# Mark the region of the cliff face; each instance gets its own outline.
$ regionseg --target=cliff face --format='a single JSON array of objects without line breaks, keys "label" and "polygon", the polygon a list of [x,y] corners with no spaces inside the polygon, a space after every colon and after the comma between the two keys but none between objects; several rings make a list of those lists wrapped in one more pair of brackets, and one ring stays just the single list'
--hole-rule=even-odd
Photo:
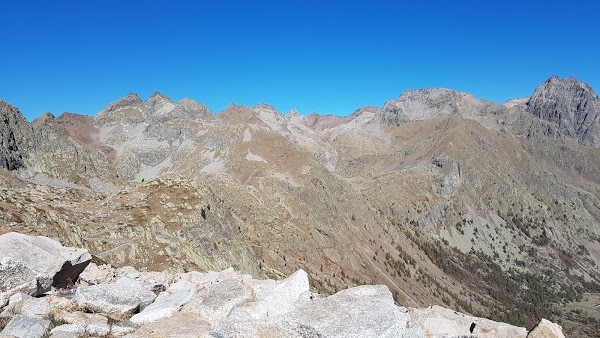
[{"label": "cliff face", "polygon": [[581,143],[595,147],[600,147],[600,100],[597,95],[588,84],[581,82],[574,78],[561,79],[555,76],[553,76],[537,88],[528,101],[526,105],[527,111],[537,117],[553,123],[557,135],[572,137],[580,141]]},{"label": "cliff face", "polygon": [[15,170],[24,166],[24,160],[28,146],[28,141],[31,137],[31,129],[25,119],[17,109],[4,101],[0,100],[0,167],[10,170]]}]

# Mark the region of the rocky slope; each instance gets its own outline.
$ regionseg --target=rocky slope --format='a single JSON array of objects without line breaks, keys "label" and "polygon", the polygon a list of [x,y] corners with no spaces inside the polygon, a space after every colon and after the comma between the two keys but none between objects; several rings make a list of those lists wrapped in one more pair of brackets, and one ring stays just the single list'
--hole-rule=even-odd
[{"label": "rocky slope", "polygon": [[[299,270],[284,280],[258,280],[230,269],[220,272],[192,272],[173,274],[162,272],[141,272],[131,268],[115,269],[106,265],[99,266],[90,262],[91,258],[85,250],[64,247],[49,238],[28,236],[16,233],[0,235],[0,296],[0,337],[122,337],[386,337],[530,337],[564,337],[561,327],[544,319],[528,334],[526,329],[462,314],[437,306],[419,309],[396,306],[388,288],[381,285],[366,285],[340,291],[327,298],[309,291],[309,277],[305,271]],[[40,276],[35,276],[36,271],[53,282],[40,288]],[[52,256],[30,255],[38,252],[52,252]],[[64,284],[66,275],[73,279],[71,285]],[[19,271],[14,270],[15,266],[22,267]]]},{"label": "rocky slope", "polygon": [[[284,114],[265,104],[249,107],[232,105],[218,115],[188,99],[176,102],[157,92],[145,101],[132,94],[112,104],[93,118],[71,114],[44,116],[25,126],[33,134],[19,170],[0,171],[0,233],[12,231],[50,236],[70,245],[85,247],[98,259],[113,265],[179,273],[194,270],[221,270],[231,267],[256,277],[283,278],[302,268],[311,276],[313,291],[325,294],[364,284],[386,284],[398,305],[416,307],[434,304],[532,329],[543,317],[559,322],[568,334],[585,337],[600,333],[600,314],[589,304],[600,291],[600,149],[590,141],[598,133],[590,125],[584,137],[574,132],[548,132],[578,123],[583,111],[592,117],[591,103],[595,95],[588,86],[572,80],[549,79],[530,97],[501,105],[476,98],[469,94],[442,89],[410,91],[382,106],[361,108],[348,117]],[[539,112],[561,110],[560,123]],[[13,124],[5,124],[5,130],[14,130]]]}]

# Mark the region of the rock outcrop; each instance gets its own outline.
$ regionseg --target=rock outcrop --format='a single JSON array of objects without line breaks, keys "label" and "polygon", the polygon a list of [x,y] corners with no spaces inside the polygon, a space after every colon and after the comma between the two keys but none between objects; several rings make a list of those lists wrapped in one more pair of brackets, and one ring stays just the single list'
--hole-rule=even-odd
[{"label": "rock outcrop", "polygon": [[10,170],[15,170],[24,166],[24,159],[26,156],[27,143],[31,136],[31,131],[27,122],[19,111],[14,107],[0,99],[0,168],[4,168]]},{"label": "rock outcrop", "polygon": [[[230,269],[220,272],[193,272],[164,275],[162,286],[153,285],[161,274],[139,272],[130,268],[119,269],[91,264],[90,269],[103,283],[87,286],[85,281],[78,281],[76,295],[48,291],[43,298],[38,299],[22,294],[15,294],[0,315],[0,319],[10,319],[0,333],[6,336],[38,338],[49,334],[53,337],[101,336],[122,337],[255,337],[259,336],[278,337],[407,337],[463,337],[467,336],[488,337],[563,337],[560,326],[544,320],[527,336],[527,329],[466,315],[437,306],[422,309],[406,308],[395,305],[392,295],[385,285],[368,285],[346,289],[326,298],[309,291],[308,273],[300,270],[284,280],[258,280]],[[17,234],[0,235],[1,243],[8,243],[7,239],[19,238],[23,243],[38,243],[38,247],[42,246],[54,248],[56,244],[44,239]],[[27,263],[31,266],[47,266],[54,257],[35,254],[35,248],[34,253]],[[4,277],[11,281],[19,277],[11,275]]]},{"label": "rock outcrop", "polygon": [[4,304],[13,294],[20,292],[33,296],[37,296],[49,291],[54,287],[64,289],[73,286],[79,275],[91,261],[91,256],[86,250],[82,249],[62,246],[58,241],[42,236],[35,237],[13,232],[0,236],[0,304]]},{"label": "rock outcrop", "polygon": [[562,331],[562,327],[560,325],[551,322],[543,318],[538,325],[528,334],[527,338],[565,338],[565,337]]}]

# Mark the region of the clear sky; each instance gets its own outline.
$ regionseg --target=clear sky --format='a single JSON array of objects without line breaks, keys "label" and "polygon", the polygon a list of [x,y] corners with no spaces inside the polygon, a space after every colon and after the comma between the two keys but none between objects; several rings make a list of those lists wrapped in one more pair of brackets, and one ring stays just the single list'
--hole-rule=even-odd
[{"label": "clear sky", "polygon": [[0,0],[0,97],[18,107],[31,120],[47,110],[58,116],[65,111],[90,115],[131,92],[137,92],[144,100],[156,90],[177,100],[187,97],[205,104],[217,113],[232,103],[250,105],[269,102],[284,113],[293,107],[305,115],[312,112],[346,115],[365,105],[382,106],[386,99],[396,98],[406,89],[443,87],[470,92],[481,98],[502,102],[510,98],[526,96],[551,75],[574,76],[598,90],[600,86],[600,6],[599,1],[459,1],[294,1],[129,1],[59,1]]}]

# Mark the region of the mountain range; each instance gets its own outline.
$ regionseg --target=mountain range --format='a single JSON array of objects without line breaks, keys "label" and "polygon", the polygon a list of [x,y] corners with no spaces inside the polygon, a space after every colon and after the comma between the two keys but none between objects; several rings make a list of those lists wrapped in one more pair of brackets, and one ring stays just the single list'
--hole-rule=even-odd
[{"label": "mountain range", "polygon": [[188,99],[177,102],[158,92],[144,101],[134,93],[118,100],[92,117],[67,113],[57,117],[47,113],[30,123],[10,104],[0,100],[0,177],[0,234],[14,231],[57,238],[65,245],[86,247],[97,261],[142,269],[184,271],[234,268],[257,277],[281,278],[301,268],[307,272],[317,292],[328,294],[361,284],[386,284],[399,305],[412,307],[437,304],[477,316],[531,328],[543,317],[558,322],[569,336],[595,337],[600,330],[600,313],[594,308],[600,289],[600,99],[590,86],[573,78],[550,77],[529,96],[499,104],[461,92],[440,88],[408,91],[378,107],[363,107],[346,117],[282,113],[266,103],[250,107],[233,104],[217,115],[201,104]]}]

